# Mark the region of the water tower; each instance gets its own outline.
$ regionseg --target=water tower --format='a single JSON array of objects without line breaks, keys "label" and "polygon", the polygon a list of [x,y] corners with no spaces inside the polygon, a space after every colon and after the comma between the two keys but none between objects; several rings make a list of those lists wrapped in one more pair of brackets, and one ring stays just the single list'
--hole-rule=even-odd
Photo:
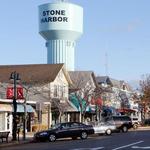
[{"label": "water tower", "polygon": [[80,37],[83,31],[83,8],[77,5],[62,0],[57,2],[44,4],[39,6],[39,32],[42,37],[46,40],[47,54],[47,63],[50,64],[54,64],[63,63],[66,65],[66,69],[69,71],[74,71],[74,67],[75,65],[74,60],[76,40]]}]

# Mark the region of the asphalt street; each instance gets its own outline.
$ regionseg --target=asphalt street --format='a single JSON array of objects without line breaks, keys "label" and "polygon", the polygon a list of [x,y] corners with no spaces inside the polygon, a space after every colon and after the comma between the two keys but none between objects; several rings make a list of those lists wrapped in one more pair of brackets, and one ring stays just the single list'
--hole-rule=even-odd
[{"label": "asphalt street", "polygon": [[130,150],[138,149],[150,149],[150,131],[131,131],[127,133],[114,133],[110,136],[103,136],[105,135],[89,137],[87,140],[83,140],[77,139],[79,140],[65,139],[57,140],[56,142],[50,143],[52,142],[48,142],[32,143],[19,145],[8,147],[1,148],[1,150],[102,150],[100,149],[107,150]]}]

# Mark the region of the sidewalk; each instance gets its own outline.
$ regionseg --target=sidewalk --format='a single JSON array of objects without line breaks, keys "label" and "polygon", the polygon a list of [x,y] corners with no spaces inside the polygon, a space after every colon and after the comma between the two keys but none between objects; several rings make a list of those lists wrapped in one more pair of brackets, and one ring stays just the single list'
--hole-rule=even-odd
[{"label": "sidewalk", "polygon": [[25,144],[33,142],[33,139],[34,133],[26,133],[26,140],[23,140],[23,136],[21,133],[19,136],[19,142],[18,139],[18,135],[17,137],[17,141],[12,141],[12,139],[11,134],[8,139],[8,143],[4,140],[3,144],[0,140],[0,148],[5,147],[13,146],[14,145]]},{"label": "sidewalk", "polygon": [[[19,141],[11,141],[12,140],[12,136],[11,138],[10,136],[8,141],[9,141],[8,143],[4,141],[3,144],[0,140],[0,148],[5,147],[7,147],[15,145],[23,144],[32,143],[33,141],[33,139],[34,133],[27,133],[26,136],[26,140],[23,140],[23,136],[21,135],[20,134]],[[146,127],[141,126],[139,127],[138,128],[134,130],[134,129],[129,130],[131,131],[141,131],[150,130],[150,126],[146,126]]]},{"label": "sidewalk", "polygon": [[144,130],[150,130],[150,126],[141,126],[136,129],[137,130],[141,131]]}]

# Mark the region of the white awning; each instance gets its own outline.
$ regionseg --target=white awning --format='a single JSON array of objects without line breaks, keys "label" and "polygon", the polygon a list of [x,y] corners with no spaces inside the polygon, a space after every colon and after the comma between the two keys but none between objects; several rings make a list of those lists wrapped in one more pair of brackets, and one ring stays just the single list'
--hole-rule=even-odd
[{"label": "white awning", "polygon": [[[0,104],[0,112],[13,112],[13,104]],[[22,104],[17,104],[17,112],[21,112],[20,113],[24,112],[24,105]],[[33,112],[35,112],[34,108],[30,105],[26,105],[26,111],[30,113]]]},{"label": "white awning", "polygon": [[13,110],[12,105],[10,104],[0,104],[0,112],[12,112]]},{"label": "white awning", "polygon": [[[30,113],[35,112],[34,108],[30,105],[26,105],[26,112]],[[17,112],[21,112],[20,113],[24,112],[24,106],[25,105],[17,104]]]}]

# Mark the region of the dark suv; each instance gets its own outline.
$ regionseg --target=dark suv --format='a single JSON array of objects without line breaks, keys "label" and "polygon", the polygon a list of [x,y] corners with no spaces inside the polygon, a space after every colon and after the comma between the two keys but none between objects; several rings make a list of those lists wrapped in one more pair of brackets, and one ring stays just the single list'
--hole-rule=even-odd
[{"label": "dark suv", "polygon": [[128,116],[123,115],[121,116],[112,116],[112,120],[113,120],[115,125],[116,125],[117,130],[124,132],[125,132],[129,131],[127,130],[133,127],[131,118]]}]

